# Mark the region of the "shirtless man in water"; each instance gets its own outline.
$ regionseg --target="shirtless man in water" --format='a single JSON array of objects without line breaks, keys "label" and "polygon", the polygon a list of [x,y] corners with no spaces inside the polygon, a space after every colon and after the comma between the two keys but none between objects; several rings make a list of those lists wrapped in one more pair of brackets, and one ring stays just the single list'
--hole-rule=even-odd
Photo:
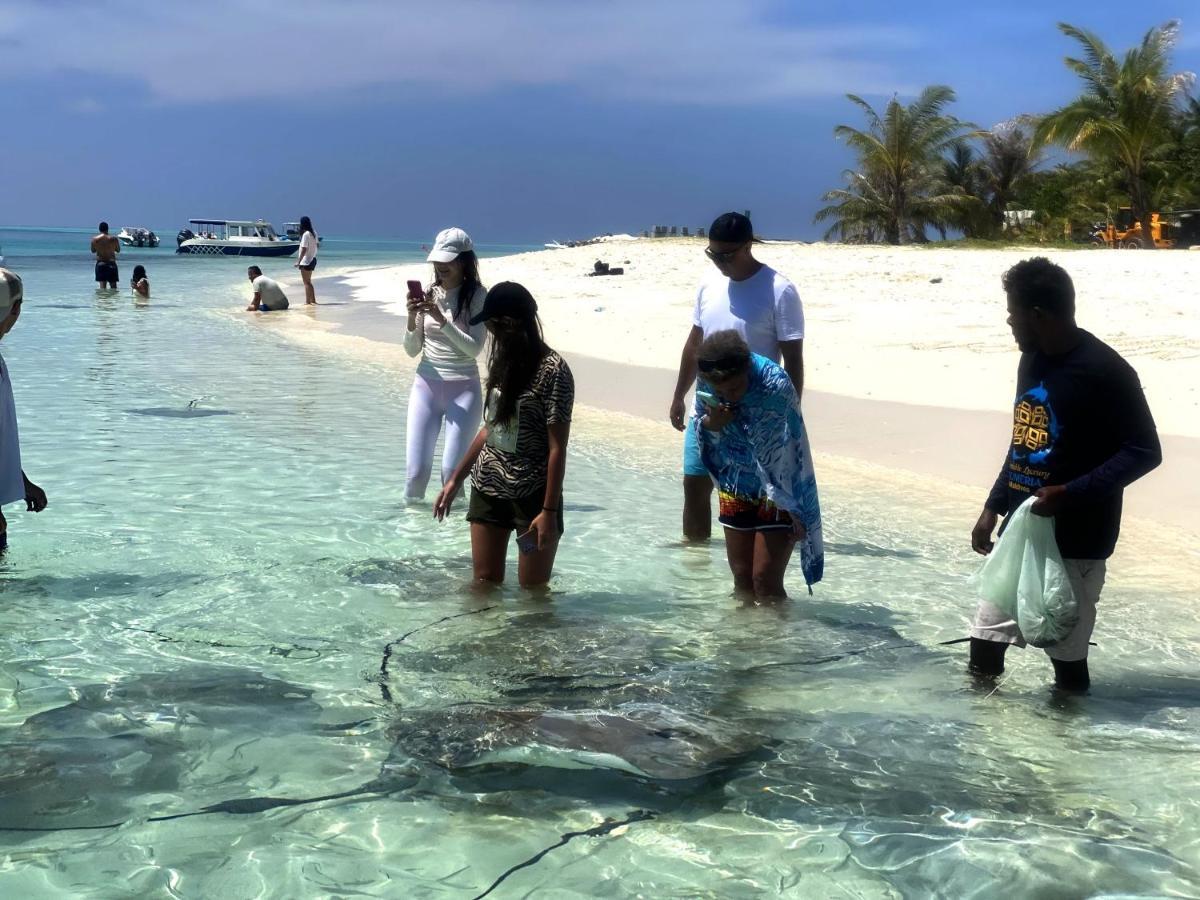
[{"label": "shirtless man in water", "polygon": [[119,279],[119,274],[116,259],[117,255],[120,251],[120,243],[117,238],[109,234],[109,226],[107,222],[100,222],[98,227],[99,231],[91,240],[91,251],[96,255],[95,280],[98,284],[116,290]]}]

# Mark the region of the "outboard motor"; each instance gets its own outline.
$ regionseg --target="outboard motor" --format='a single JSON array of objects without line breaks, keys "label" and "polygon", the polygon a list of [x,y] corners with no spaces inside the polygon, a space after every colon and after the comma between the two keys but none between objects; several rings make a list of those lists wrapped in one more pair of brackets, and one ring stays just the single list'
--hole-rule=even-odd
[{"label": "outboard motor", "polygon": [[180,229],[177,235],[177,246],[181,245],[184,241],[189,240],[195,237],[195,234],[189,229]]}]

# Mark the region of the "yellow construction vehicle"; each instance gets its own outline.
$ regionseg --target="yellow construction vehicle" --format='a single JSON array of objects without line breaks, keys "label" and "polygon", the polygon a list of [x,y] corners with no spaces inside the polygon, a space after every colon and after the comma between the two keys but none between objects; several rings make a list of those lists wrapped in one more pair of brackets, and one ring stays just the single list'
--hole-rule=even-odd
[{"label": "yellow construction vehicle", "polygon": [[[1091,234],[1091,242],[1094,247],[1105,247],[1115,249],[1143,249],[1147,243],[1143,233],[1142,222],[1135,221],[1130,207],[1123,207],[1118,210],[1116,218],[1099,227]],[[1175,247],[1175,223],[1162,218],[1159,213],[1155,212],[1151,214],[1151,235],[1156,249],[1170,249]]]}]

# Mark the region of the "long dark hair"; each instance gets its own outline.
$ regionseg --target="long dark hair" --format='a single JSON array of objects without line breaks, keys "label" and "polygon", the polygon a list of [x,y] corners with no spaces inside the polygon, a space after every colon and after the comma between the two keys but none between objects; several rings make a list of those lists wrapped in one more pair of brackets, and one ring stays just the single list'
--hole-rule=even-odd
[{"label": "long dark hair", "polygon": [[[482,285],[478,269],[478,257],[472,249],[459,254],[454,261],[461,262],[463,279],[458,296],[456,309],[453,317],[456,321],[462,318],[475,294]],[[433,282],[434,286],[442,287],[441,281],[437,274],[435,269]]]},{"label": "long dark hair", "polygon": [[310,218],[307,216],[301,216],[299,223],[300,233],[302,234],[306,232],[313,233],[315,237],[316,234]]},{"label": "long dark hair", "polygon": [[144,265],[138,265],[134,267],[132,275],[131,283],[134,287],[142,279],[147,277],[146,271]]},{"label": "long dark hair", "polygon": [[521,319],[507,319],[501,321],[512,322],[512,327],[499,326],[492,331],[488,363],[487,391],[498,389],[500,393],[492,424],[509,422],[516,412],[518,399],[530,386],[539,367],[551,350],[544,342],[540,320],[535,311]]}]

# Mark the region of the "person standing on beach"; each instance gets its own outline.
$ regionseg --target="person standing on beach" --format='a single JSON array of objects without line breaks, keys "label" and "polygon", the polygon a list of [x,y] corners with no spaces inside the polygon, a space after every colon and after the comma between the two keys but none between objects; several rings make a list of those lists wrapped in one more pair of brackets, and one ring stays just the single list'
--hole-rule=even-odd
[{"label": "person standing on beach", "polygon": [[448,228],[439,233],[428,256],[435,275],[428,291],[410,291],[407,298],[408,318],[403,347],[410,357],[421,356],[408,403],[405,498],[411,501],[423,500],[432,470],[435,444],[445,422],[445,440],[439,480],[444,484],[458,465],[479,428],[483,405],[477,359],[483,348],[488,327],[481,321],[471,325],[473,318],[481,313],[487,292],[480,282],[477,259],[470,236],[460,228]]},{"label": "person standing on beach", "polygon": [[503,582],[509,536],[516,530],[519,550],[518,579],[523,588],[544,585],[550,579],[560,537],[564,531],[563,486],[574,395],[573,375],[564,359],[544,343],[536,302],[527,289],[517,283],[503,282],[488,291],[482,310],[470,320],[472,325],[485,322],[492,337],[484,424],[435,502],[434,513],[439,522],[446,516],[469,471],[472,487],[466,520],[470,521],[474,577],[478,582]]},{"label": "person standing on beach", "polygon": [[[1163,457],[1156,428],[1136,372],[1117,352],[1075,324],[1075,289],[1068,273],[1043,257],[1018,262],[1001,278],[1007,297],[1008,323],[1022,355],[1018,367],[1011,440],[1000,471],[971,534],[972,549],[985,556],[993,549],[992,535],[1000,516],[1007,516],[1033,495],[1032,513],[1054,519],[1056,540],[1079,607],[1079,620],[1067,637],[1044,649],[1054,666],[1056,687],[1084,691],[1090,684],[1087,657],[1108,557],[1112,554],[1119,534],[1123,489],[1159,465]],[[991,679],[1002,673],[1008,645],[1025,646],[1025,640],[1012,618],[986,602],[980,602],[971,631],[969,670]]]},{"label": "person standing on beach", "polygon": [[785,370],[764,356],[752,353],[744,338],[733,329],[715,332],[703,341],[697,351],[699,378],[694,415],[690,424],[703,466],[718,487],[720,524],[724,527],[727,556],[737,592],[759,601],[785,599],[784,574],[795,547],[799,544],[804,578],[809,588],[822,579],[824,558],[820,507],[810,448],[796,390]]},{"label": "person standing on beach", "polygon": [[301,216],[299,223],[301,234],[298,258],[295,266],[299,269],[304,286],[306,301],[306,305],[313,305],[317,303],[314,287],[312,283],[312,274],[316,267],[319,244],[319,239],[308,216]]},{"label": "person standing on beach", "polygon": [[[48,501],[44,490],[29,480],[25,475],[22,468],[14,398],[8,366],[0,355],[0,505],[24,500],[28,511],[39,512],[46,508]],[[23,286],[20,277],[6,269],[0,268],[0,339],[6,336],[17,324],[23,302]],[[0,553],[8,548],[7,521],[0,511]]]},{"label": "person standing on beach", "polygon": [[719,216],[710,226],[706,254],[720,273],[702,285],[697,294],[692,326],[682,351],[678,379],[668,417],[675,429],[685,432],[683,469],[684,491],[683,530],[685,540],[702,541],[710,538],[712,479],[702,463],[693,430],[685,428],[685,397],[697,378],[696,353],[702,341],[716,331],[735,329],[747,342],[752,352],[783,365],[799,399],[803,391],[803,359],[804,313],[797,290],[788,279],[752,256],[754,233],[750,219],[734,211]]},{"label": "person standing on beach", "polygon": [[263,312],[276,311],[283,311],[289,309],[289,300],[277,282],[264,275],[260,267],[255,264],[247,268],[248,278],[252,285],[254,293],[247,310]]},{"label": "person standing on beach", "polygon": [[116,237],[109,235],[109,223],[101,221],[98,227],[98,233],[92,237],[90,244],[91,252],[95,254],[96,259],[95,270],[95,282],[103,286],[116,290],[119,279],[119,273],[117,263],[117,256],[120,252],[120,242]]}]

